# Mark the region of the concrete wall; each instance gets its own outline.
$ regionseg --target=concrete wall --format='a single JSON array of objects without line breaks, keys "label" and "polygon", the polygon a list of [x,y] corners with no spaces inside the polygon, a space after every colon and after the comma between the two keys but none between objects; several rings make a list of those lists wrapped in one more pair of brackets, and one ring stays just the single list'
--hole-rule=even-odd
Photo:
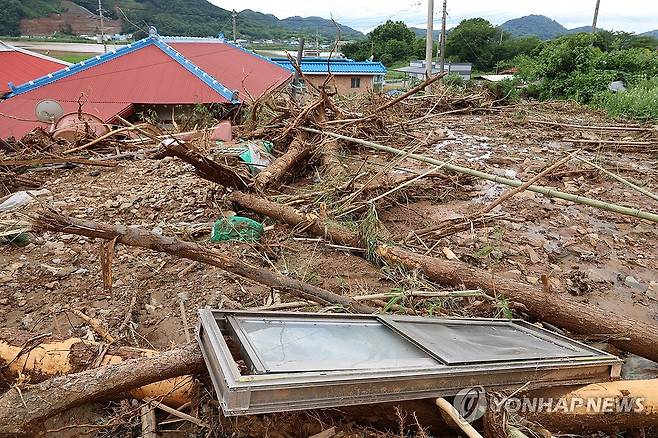
[{"label": "concrete wall", "polygon": [[[328,85],[330,87],[329,92],[333,92],[334,90],[340,95],[349,95],[363,93],[368,93],[373,91],[374,75],[354,75],[335,75]],[[326,79],[327,75],[306,75],[306,79],[318,87],[322,85]],[[358,77],[360,78],[360,88],[351,88],[351,78]]]}]

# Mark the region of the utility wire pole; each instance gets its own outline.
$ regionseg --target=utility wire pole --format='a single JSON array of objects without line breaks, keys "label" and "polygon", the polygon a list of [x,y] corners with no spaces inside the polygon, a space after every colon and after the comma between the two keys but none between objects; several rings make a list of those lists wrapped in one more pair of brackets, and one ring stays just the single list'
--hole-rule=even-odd
[{"label": "utility wire pole", "polygon": [[233,43],[237,45],[237,18],[238,14],[235,8],[232,12],[232,25],[233,39]]},{"label": "utility wire pole", "polygon": [[596,4],[595,9],[592,27],[592,33],[595,34],[597,28],[597,24],[598,16],[599,12],[600,0],[597,0]]},{"label": "utility wire pole", "polygon": [[440,49],[440,73],[443,73],[445,70],[445,57],[446,35],[447,8],[447,0],[443,0],[442,24],[441,32]]},{"label": "utility wire pole", "polygon": [[98,11],[100,19],[100,24],[101,40],[103,44],[104,49],[104,53],[108,52],[107,51],[107,46],[105,38],[104,29],[104,22],[102,4],[102,0],[98,0]]},{"label": "utility wire pole", "polygon": [[295,69],[295,73],[293,83],[292,92],[293,98],[295,101],[298,91],[301,95],[301,77],[298,71],[302,69],[301,68],[303,58],[304,46],[305,42],[304,37],[299,37],[299,43],[298,50],[296,59],[297,65],[300,69]]},{"label": "utility wire pole", "polygon": [[434,4],[434,0],[428,0],[427,24],[426,45],[426,76],[428,77],[432,76],[433,42],[433,24]]}]

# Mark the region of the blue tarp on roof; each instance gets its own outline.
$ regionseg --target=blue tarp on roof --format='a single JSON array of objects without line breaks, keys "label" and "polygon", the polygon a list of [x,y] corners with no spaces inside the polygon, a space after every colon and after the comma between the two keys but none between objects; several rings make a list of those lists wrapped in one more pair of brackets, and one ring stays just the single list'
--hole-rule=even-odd
[{"label": "blue tarp on roof", "polygon": [[[332,74],[354,74],[377,75],[384,75],[387,71],[386,67],[381,62],[363,61],[356,61],[349,59],[342,58],[329,60],[320,58],[306,58],[302,60],[301,67],[302,72],[306,74],[327,74],[330,70]],[[291,63],[287,58],[272,58],[272,61],[294,72],[294,68]]]}]

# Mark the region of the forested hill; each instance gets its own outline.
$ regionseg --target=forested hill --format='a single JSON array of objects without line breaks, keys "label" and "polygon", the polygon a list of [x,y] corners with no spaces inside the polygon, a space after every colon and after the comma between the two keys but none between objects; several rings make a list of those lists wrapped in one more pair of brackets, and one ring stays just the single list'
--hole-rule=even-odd
[{"label": "forested hill", "polygon": [[[231,12],[214,5],[205,0],[103,0],[104,14],[110,19],[121,20],[124,31],[133,33],[139,28],[145,29],[154,25],[162,35],[211,36],[223,31],[227,36],[231,36]],[[323,39],[334,39],[336,35],[336,27],[332,21],[318,17],[292,17],[282,20],[272,15],[244,9],[238,16],[238,37],[252,39],[281,38],[300,35],[313,36],[317,34]],[[98,0],[0,0],[0,35],[21,35],[21,20],[27,21],[46,18],[58,22],[72,10],[71,5],[74,3],[96,13],[98,6]],[[362,33],[343,25],[339,25],[343,39],[355,39],[363,37]],[[73,28],[68,24],[63,24],[61,31],[68,32],[75,29],[76,20],[81,20],[79,13],[73,21]],[[87,19],[94,20],[93,15]]]}]

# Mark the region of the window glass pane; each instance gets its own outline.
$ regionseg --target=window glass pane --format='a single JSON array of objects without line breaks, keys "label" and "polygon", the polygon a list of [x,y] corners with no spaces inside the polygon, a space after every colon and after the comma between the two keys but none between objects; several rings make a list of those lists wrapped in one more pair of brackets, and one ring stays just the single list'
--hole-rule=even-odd
[{"label": "window glass pane", "polygon": [[434,321],[420,322],[401,319],[390,318],[391,325],[404,333],[420,345],[448,364],[458,364],[565,358],[566,357],[579,357],[596,355],[593,352],[559,337],[540,330],[521,326],[513,322],[466,322]]},{"label": "window glass pane", "polygon": [[236,319],[253,348],[268,372],[279,372],[348,370],[406,368],[435,368],[441,365],[433,358],[389,328],[376,321],[352,321],[331,319],[310,321],[291,319],[248,318],[240,317]]}]

